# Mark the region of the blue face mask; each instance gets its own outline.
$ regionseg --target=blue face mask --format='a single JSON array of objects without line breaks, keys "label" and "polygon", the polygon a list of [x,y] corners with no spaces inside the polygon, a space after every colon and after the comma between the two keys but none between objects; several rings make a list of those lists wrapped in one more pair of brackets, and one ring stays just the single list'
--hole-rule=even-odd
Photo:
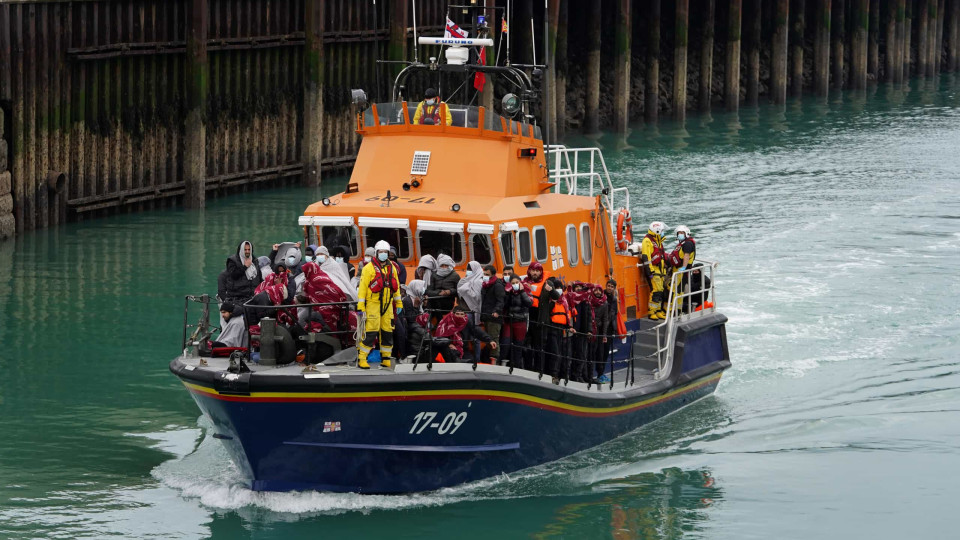
[{"label": "blue face mask", "polygon": [[288,268],[294,266],[296,261],[296,257],[294,256],[288,256],[286,260]]},{"label": "blue face mask", "polygon": [[335,261],[338,263],[343,263],[343,257],[335,257]]},{"label": "blue face mask", "polygon": [[513,283],[512,286],[513,290],[516,291],[520,289],[520,284],[518,283]]},{"label": "blue face mask", "polygon": [[466,272],[466,276],[469,277],[472,275],[473,271],[468,269]]},{"label": "blue face mask", "polygon": [[677,236],[678,242],[682,242],[686,240],[686,235],[682,233]]},{"label": "blue face mask", "polygon": [[317,261],[321,264],[322,264],[326,261],[327,257],[324,255],[320,255],[317,257]]},{"label": "blue face mask", "polygon": [[304,257],[304,261],[307,262],[311,262],[313,261],[313,257],[309,255],[305,255]]},{"label": "blue face mask", "polygon": [[382,262],[383,262],[387,261],[388,257],[388,253],[383,252],[379,252],[381,253],[378,253],[378,260]]}]

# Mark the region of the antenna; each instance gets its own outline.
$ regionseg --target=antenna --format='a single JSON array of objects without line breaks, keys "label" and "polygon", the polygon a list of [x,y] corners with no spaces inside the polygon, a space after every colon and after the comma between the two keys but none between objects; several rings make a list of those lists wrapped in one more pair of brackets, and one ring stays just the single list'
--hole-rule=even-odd
[{"label": "antenna", "polygon": [[[381,99],[381,95],[380,70],[381,70],[379,53],[380,49],[379,44],[374,40],[374,46],[375,62],[374,66],[375,72],[376,96],[375,101]],[[373,8],[374,27],[375,31],[379,29],[378,14],[376,0],[372,0]]]},{"label": "antenna", "polygon": [[419,63],[418,58],[418,51],[417,28],[416,5],[416,0],[411,0],[412,9],[413,13],[413,22],[414,44],[414,63]]},{"label": "antenna", "polygon": [[530,20],[531,28],[531,47],[533,58],[533,65],[535,66],[537,65],[536,56],[535,35],[534,24],[534,20],[532,16]]}]

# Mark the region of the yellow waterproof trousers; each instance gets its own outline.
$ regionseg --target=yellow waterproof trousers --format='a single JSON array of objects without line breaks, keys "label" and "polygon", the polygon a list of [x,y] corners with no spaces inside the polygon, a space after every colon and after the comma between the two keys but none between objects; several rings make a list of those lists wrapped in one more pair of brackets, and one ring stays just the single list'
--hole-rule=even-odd
[{"label": "yellow waterproof trousers", "polygon": [[651,272],[651,294],[648,305],[648,316],[651,318],[655,318],[664,311],[664,297],[664,275],[657,272]]},{"label": "yellow waterproof trousers", "polygon": [[365,361],[368,355],[372,350],[375,343],[379,340],[381,358],[392,358],[394,321],[394,311],[392,306],[381,316],[381,306],[379,302],[370,301],[365,307],[366,318],[364,327],[365,331],[365,337],[358,345],[358,356],[361,361]]}]

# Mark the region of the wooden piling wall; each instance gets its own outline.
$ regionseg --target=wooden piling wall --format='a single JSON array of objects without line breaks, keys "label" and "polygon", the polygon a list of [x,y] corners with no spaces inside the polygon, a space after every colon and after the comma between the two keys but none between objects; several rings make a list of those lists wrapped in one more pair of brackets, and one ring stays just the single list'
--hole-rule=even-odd
[{"label": "wooden piling wall", "polygon": [[[364,88],[373,100],[386,100],[398,66],[378,65],[374,59],[412,59],[414,10],[407,0],[212,0],[0,0],[0,237],[119,210],[135,211],[183,203],[200,207],[206,198],[253,187],[291,184],[318,185],[324,173],[349,170],[358,147],[349,98],[350,88]],[[550,40],[556,77],[550,80],[549,110],[556,111],[554,135],[610,129],[626,133],[627,122],[654,122],[664,115],[684,119],[686,112],[722,106],[731,111],[809,92],[824,96],[831,90],[885,83],[901,84],[912,76],[930,77],[960,69],[960,0],[602,0],[587,2],[549,0],[554,31]],[[542,63],[544,11],[541,0],[513,0],[511,52],[514,63],[532,61],[530,19],[535,21],[537,57]],[[415,0],[420,35],[441,35],[446,13],[457,22],[466,22],[452,0]],[[497,103],[505,88],[487,89],[483,101]],[[499,15],[489,15],[496,39],[501,40]],[[505,49],[492,47],[487,59],[499,53],[502,65]],[[484,0],[488,6],[506,7],[506,0]],[[438,53],[420,48],[420,61]],[[408,97],[415,100],[421,88],[410,87]]]}]

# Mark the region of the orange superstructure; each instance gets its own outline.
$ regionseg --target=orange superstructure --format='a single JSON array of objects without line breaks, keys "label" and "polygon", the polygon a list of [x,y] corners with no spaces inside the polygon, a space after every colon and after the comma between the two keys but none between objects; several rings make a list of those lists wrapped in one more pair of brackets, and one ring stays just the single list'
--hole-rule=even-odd
[{"label": "orange superstructure", "polygon": [[[410,122],[416,104],[390,103],[375,105],[357,117],[357,130],[363,138],[347,191],[309,206],[300,220],[307,242],[345,247],[353,264],[362,257],[364,249],[382,238],[397,247],[399,261],[407,267],[410,280],[422,255],[451,254],[461,272],[471,259],[500,269],[509,264],[521,275],[534,260],[565,281],[579,280],[603,284],[611,276],[619,283],[621,312],[630,319],[646,315],[646,288],[634,254],[617,250],[616,232],[611,225],[610,185],[598,172],[578,174],[574,165],[564,167],[558,155],[552,171],[537,126],[505,119],[480,107],[451,107],[455,125],[415,125]],[[551,160],[566,149],[551,148]],[[576,186],[577,180],[599,185]]]}]

